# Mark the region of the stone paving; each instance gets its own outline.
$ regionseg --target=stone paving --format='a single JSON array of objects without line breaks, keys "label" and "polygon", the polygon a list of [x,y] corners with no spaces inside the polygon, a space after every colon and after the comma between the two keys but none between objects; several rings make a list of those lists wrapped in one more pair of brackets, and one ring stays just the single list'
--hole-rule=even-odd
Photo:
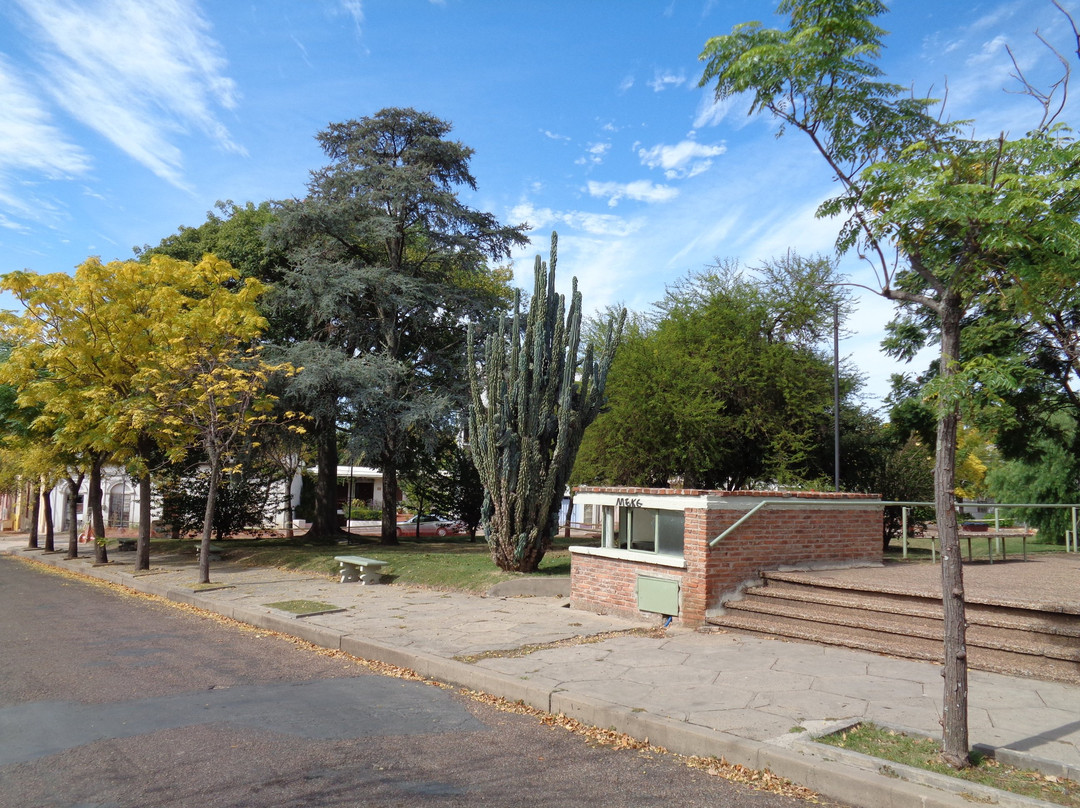
[{"label": "stone paving", "polygon": [[[335,579],[215,562],[211,579],[224,588],[196,591],[194,561],[155,561],[152,571],[135,576],[130,554],[113,553],[120,561],[95,569],[89,559],[71,560],[21,550],[22,537],[0,538],[0,550],[83,572],[365,656],[408,667],[459,684],[632,732],[638,724],[654,739],[664,732],[670,747],[707,754],[725,753],[729,760],[770,761],[775,772],[782,765],[768,750],[789,749],[807,739],[802,730],[816,732],[866,719],[935,736],[940,735],[942,681],[938,665],[813,644],[765,639],[729,633],[670,628],[660,636],[641,636],[640,629],[656,625],[569,609],[561,598],[482,597],[397,585],[338,584]],[[1051,773],[1080,778],[1080,686],[973,671],[969,673],[970,741],[1041,762]],[[298,619],[269,608],[265,604],[297,598],[329,602],[343,611]],[[570,644],[607,631],[623,633],[597,642]],[[815,755],[800,746],[802,757]]]}]

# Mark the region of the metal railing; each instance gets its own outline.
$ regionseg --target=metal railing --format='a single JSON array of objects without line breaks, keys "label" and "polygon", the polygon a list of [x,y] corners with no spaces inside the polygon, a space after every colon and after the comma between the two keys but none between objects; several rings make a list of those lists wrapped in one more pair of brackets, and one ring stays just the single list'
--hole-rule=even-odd
[{"label": "metal railing", "polygon": [[[1002,553],[1002,537],[1000,533],[1000,508],[1028,508],[1047,509],[1066,508],[1070,509],[1072,530],[1065,530],[1065,552],[1080,552],[1078,545],[1078,521],[1080,521],[1080,504],[1012,503],[982,503],[968,502],[963,504],[973,506],[984,505],[993,507],[994,517],[994,535],[987,534],[989,556],[992,563],[993,553],[989,553],[989,539],[995,539],[995,552]],[[933,503],[903,503],[902,512],[902,558],[908,558],[908,536],[908,515],[910,507],[935,507]],[[1022,535],[1023,557],[1026,561],[1027,529]],[[932,562],[936,562],[936,542],[931,540],[931,552]],[[969,561],[971,558],[971,536],[967,536],[969,548]],[[895,506],[902,503],[886,503]]]},{"label": "metal railing", "polygon": [[[710,542],[708,546],[713,547],[750,519],[759,511],[771,505],[789,505],[831,507],[902,507],[902,550],[904,559],[908,554],[907,540],[908,512],[913,507],[936,507],[934,502],[901,501],[808,499],[796,497],[764,498]],[[1080,552],[1078,526],[1080,519],[1080,504],[1010,503],[975,503],[969,502],[964,505],[993,505],[995,521],[995,533],[1000,532],[1000,508],[1070,508],[1072,529],[1066,531],[1066,552]],[[1001,535],[991,536],[987,538],[997,538],[997,551],[1001,552]],[[931,545],[932,560],[936,562],[936,550],[933,541]],[[1023,545],[1023,553],[1026,561],[1026,530]],[[969,558],[971,553],[969,540]]]}]

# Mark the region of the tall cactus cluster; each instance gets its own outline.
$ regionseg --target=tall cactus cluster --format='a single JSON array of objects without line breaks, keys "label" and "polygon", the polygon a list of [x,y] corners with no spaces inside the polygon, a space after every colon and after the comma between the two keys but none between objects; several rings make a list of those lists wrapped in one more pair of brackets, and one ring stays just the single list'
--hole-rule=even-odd
[{"label": "tall cactus cluster", "polygon": [[470,446],[485,492],[483,523],[492,558],[502,570],[534,572],[551,545],[565,488],[586,427],[596,418],[603,404],[605,383],[625,321],[625,311],[608,322],[597,345],[588,344],[580,356],[582,304],[575,277],[568,313],[564,296],[554,293],[558,235],[552,234],[549,266],[536,256],[534,292],[523,322],[520,293],[515,296],[514,315],[502,318],[498,331],[487,340],[481,369],[476,360],[473,332],[469,334],[469,370],[472,401],[470,412]]}]

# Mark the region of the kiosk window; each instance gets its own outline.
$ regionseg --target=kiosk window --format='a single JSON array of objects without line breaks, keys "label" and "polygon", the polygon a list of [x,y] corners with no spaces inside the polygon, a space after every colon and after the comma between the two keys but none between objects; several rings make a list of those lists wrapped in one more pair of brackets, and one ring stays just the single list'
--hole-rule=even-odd
[{"label": "kiosk window", "polygon": [[603,546],[636,551],[677,556],[681,557],[683,553],[684,517],[683,511],[620,507],[616,508],[604,507],[602,520]]}]

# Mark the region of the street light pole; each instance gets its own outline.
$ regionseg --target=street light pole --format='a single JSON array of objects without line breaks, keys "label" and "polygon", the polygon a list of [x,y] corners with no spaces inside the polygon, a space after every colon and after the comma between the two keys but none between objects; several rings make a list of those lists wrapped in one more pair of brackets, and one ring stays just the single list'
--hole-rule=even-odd
[{"label": "street light pole", "polygon": [[839,388],[839,305],[837,302],[834,306],[834,387],[834,484],[836,493],[840,491],[840,411]]}]

